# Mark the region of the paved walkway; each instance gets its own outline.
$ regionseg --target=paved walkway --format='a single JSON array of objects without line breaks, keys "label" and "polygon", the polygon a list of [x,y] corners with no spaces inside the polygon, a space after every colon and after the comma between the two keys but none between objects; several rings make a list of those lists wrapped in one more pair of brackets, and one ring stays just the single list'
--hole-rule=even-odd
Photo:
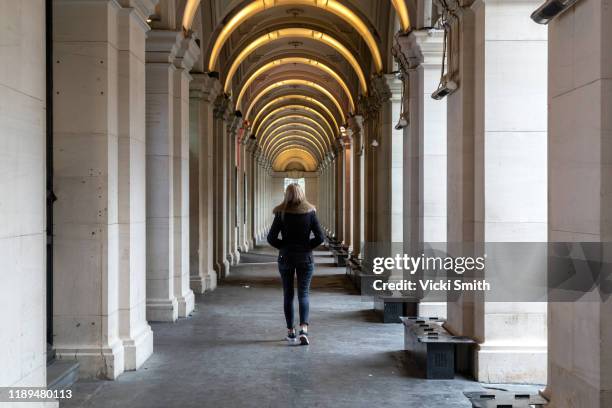
[{"label": "paved walkway", "polygon": [[372,304],[361,301],[361,297],[353,291],[344,275],[344,269],[332,267],[329,255],[319,251],[311,293],[311,346],[289,346],[283,339],[285,333],[280,282],[271,248],[262,247],[244,257],[245,263],[232,268],[230,276],[217,290],[197,297],[196,310],[191,317],[177,322],[152,324],[155,338],[155,352],[140,370],[122,374],[117,381],[80,381],[73,387],[74,399],[62,402],[61,407],[181,408],[196,407],[232,408],[237,407],[373,407],[449,408],[472,407],[461,392],[481,389],[479,384],[468,380],[421,380],[405,360],[403,350],[403,331],[400,324],[381,324],[371,310]]}]

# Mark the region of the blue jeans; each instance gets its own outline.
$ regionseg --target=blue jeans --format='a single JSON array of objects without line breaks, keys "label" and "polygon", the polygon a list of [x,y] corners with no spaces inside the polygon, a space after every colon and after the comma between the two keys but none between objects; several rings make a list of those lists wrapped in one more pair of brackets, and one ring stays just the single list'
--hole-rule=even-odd
[{"label": "blue jeans", "polygon": [[288,329],[293,328],[294,312],[294,276],[297,275],[298,297],[300,325],[307,325],[309,314],[309,293],[310,285],[314,270],[314,264],[311,262],[307,262],[292,264],[286,263],[279,261],[278,266],[282,281],[284,297],[284,312]]}]

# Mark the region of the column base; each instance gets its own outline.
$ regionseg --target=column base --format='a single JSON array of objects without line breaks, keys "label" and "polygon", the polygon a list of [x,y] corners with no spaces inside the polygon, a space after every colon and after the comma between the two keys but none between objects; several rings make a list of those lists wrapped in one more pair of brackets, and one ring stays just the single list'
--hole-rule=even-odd
[{"label": "column base", "polygon": [[206,290],[209,291],[215,290],[217,286],[217,274],[214,270],[210,270],[212,271],[209,271],[206,277]]},{"label": "column base", "polygon": [[234,264],[231,265],[237,265],[240,261],[240,253],[238,249],[236,249],[233,254]]},{"label": "column base", "polygon": [[254,249],[254,242],[252,238],[247,240],[246,245],[248,246],[248,250]]},{"label": "column base", "polygon": [[147,309],[146,313],[148,321],[171,322],[175,322],[178,318],[178,303],[175,297],[171,299],[147,299]]},{"label": "column base", "polygon": [[178,316],[183,318],[188,316],[194,310],[195,306],[195,298],[194,294],[191,290],[187,290],[189,291],[183,296],[177,298],[178,308]]},{"label": "column base", "polygon": [[206,276],[194,275],[195,276],[190,276],[190,287],[194,294],[203,294],[207,289],[206,278],[207,280]]},{"label": "column base", "polygon": [[236,263],[235,261],[233,252],[228,252],[226,258],[229,263],[229,265],[235,265]]},{"label": "column base", "polygon": [[546,345],[518,345],[491,344],[483,343],[479,347],[475,354],[475,362],[476,380],[482,382],[491,383],[547,384],[547,349]]},{"label": "column base", "polygon": [[153,333],[149,325],[145,324],[140,332],[131,339],[122,339],[124,349],[125,371],[131,371],[136,370],[153,354]]},{"label": "column base", "polygon": [[79,379],[104,379],[115,380],[124,371],[125,363],[124,346],[118,338],[113,344],[105,347],[96,346],[92,345],[91,347],[83,346],[76,348],[71,348],[55,347],[56,358],[60,360],[64,359],[71,360],[76,359],[79,363]]},{"label": "column base", "polygon": [[217,263],[215,266],[215,271],[216,269],[218,279],[222,279],[228,276],[229,275],[230,265],[228,260],[224,259],[222,263]]}]

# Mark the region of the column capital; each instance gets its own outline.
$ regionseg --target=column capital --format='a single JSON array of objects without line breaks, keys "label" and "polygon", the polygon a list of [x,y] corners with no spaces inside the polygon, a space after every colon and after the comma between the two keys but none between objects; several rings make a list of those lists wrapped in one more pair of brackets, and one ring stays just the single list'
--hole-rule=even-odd
[{"label": "column capital", "polygon": [[228,132],[232,137],[232,138],[236,136],[237,132],[241,125],[242,125],[243,121],[242,117],[237,115],[234,113],[230,113],[228,119],[226,119],[228,124],[228,129],[227,127]]},{"label": "column capital", "polygon": [[204,73],[192,73],[192,80],[189,85],[190,87],[190,98],[202,99],[209,103],[213,103],[222,91],[222,86],[219,80]]},{"label": "column capital", "polygon": [[200,49],[192,35],[180,39],[179,43],[179,47],[174,60],[174,64],[177,68],[181,68],[189,72],[193,66],[197,58],[200,54]]},{"label": "column capital", "polygon": [[214,117],[218,119],[228,120],[230,112],[229,107],[229,97],[225,94],[219,94],[216,99],[214,103],[215,107],[214,108]]},{"label": "column capital", "polygon": [[180,43],[183,37],[182,32],[165,30],[152,30],[148,32],[145,48],[145,58],[147,63],[173,63],[174,60],[180,47]]},{"label": "column capital", "polygon": [[408,33],[395,33],[392,49],[392,54],[398,65],[401,72],[406,75],[409,70],[413,69],[422,63],[424,59],[415,32]]},{"label": "column capital", "polygon": [[136,15],[142,23],[146,25],[146,32],[150,29],[149,25],[147,24],[147,20],[155,11],[155,7],[159,0],[118,0],[119,4],[126,9],[133,9]]},{"label": "column capital", "polygon": [[383,104],[391,98],[392,94],[391,90],[388,85],[386,77],[393,74],[380,74],[373,77],[370,83],[370,94],[366,97],[361,97],[358,104],[360,114],[367,118],[371,117],[378,112]]}]

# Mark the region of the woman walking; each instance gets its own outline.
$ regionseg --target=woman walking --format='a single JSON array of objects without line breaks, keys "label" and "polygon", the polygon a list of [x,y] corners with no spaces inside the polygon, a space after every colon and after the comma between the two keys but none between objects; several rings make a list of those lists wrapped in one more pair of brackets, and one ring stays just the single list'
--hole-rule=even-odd
[{"label": "woman walking", "polygon": [[[272,210],[275,215],[273,223],[267,236],[268,243],[279,250],[278,265],[282,281],[284,297],[284,312],[288,331],[287,340],[296,341],[296,331],[294,325],[294,277],[297,276],[299,312],[299,342],[303,345],[308,345],[309,290],[314,268],[314,263],[312,250],[321,244],[324,240],[322,231],[313,206],[308,202],[302,189],[298,184],[290,184],[286,190],[283,202]],[[312,232],[315,238],[310,238]]]}]

